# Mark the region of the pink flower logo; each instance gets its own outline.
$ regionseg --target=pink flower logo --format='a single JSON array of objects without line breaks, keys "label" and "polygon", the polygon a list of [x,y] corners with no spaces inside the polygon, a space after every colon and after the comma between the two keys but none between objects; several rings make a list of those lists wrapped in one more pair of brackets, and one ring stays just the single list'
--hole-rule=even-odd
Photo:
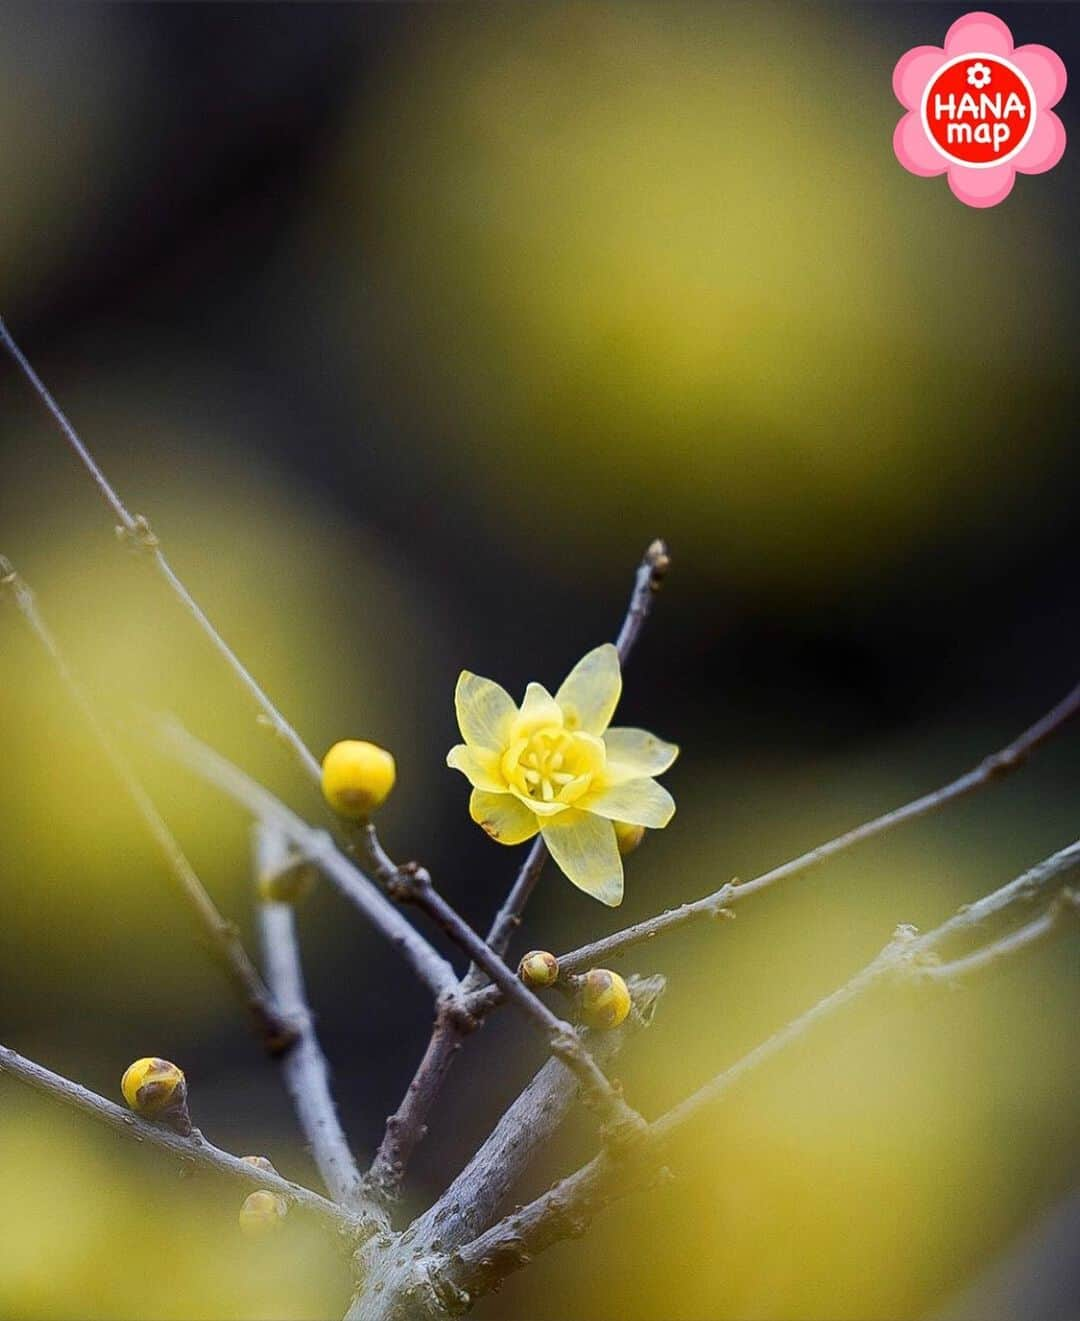
[{"label": "pink flower logo", "polygon": [[893,74],[893,91],[907,111],[894,132],[894,149],[899,162],[912,173],[926,177],[947,173],[950,189],[959,200],[972,207],[990,207],[1002,201],[1013,189],[1016,173],[1035,174],[1049,170],[1061,159],[1067,141],[1064,127],[1052,108],[1063,95],[1067,82],[1065,66],[1057,54],[1041,44],[1015,48],[1009,26],[989,13],[973,12],[956,21],[947,32],[943,47],[921,46],[911,49],[898,61]]}]

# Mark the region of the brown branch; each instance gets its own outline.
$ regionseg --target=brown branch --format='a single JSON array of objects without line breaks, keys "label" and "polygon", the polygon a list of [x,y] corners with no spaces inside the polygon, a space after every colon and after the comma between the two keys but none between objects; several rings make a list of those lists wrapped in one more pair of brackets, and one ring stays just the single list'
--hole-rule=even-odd
[{"label": "brown branch", "polygon": [[440,1007],[426,1050],[398,1108],[387,1120],[383,1137],[365,1179],[374,1196],[385,1202],[395,1199],[400,1187],[408,1159],[427,1132],[426,1123],[432,1099],[439,1091],[465,1038],[465,1029],[448,1013],[445,1005]]},{"label": "brown branch", "polygon": [[95,737],[104,754],[163,857],[183,899],[193,913],[209,947],[245,1005],[269,1053],[280,1054],[295,1040],[296,1032],[264,984],[242,944],[235,925],[222,916],[168,826],[121,751],[67,663],[53,635],[43,619],[31,589],[4,558],[0,556],[0,594],[7,589],[21,614],[50,658],[62,682]]},{"label": "brown branch", "polygon": [[[329,1067],[318,1040],[305,989],[293,908],[290,904],[258,898],[256,904],[267,979],[279,1005],[298,1029],[298,1040],[282,1061],[282,1072],[302,1130],[324,1182],[334,1200],[352,1208],[377,1214],[363,1196],[361,1177],[341,1125],[329,1086]],[[253,849],[256,878],[281,864],[287,847],[282,833],[268,823],[259,823],[253,829]]]},{"label": "brown branch", "polygon": [[241,1182],[250,1190],[266,1188],[281,1196],[298,1209],[313,1214],[332,1230],[355,1236],[368,1228],[365,1220],[314,1192],[273,1172],[257,1168],[209,1143],[196,1129],[186,1138],[166,1127],[149,1122],[78,1084],[24,1057],[7,1047],[0,1046],[0,1075],[6,1074],[50,1098],[75,1109],[122,1135],[163,1151],[185,1166],[204,1168]]},{"label": "brown branch", "polygon": [[307,824],[260,784],[172,720],[162,720],[158,726],[161,745],[165,751],[248,810],[254,819],[269,822],[280,829],[304,857],[317,866],[405,959],[421,982],[437,997],[456,993],[457,979],[451,964],[413,927],[377,887],[352,861],[339,851],[330,835]]},{"label": "brown branch", "polygon": [[[889,980],[922,983],[936,980],[935,964],[941,947],[959,938],[973,936],[987,921],[1040,900],[1080,864],[1079,840],[957,914],[922,937],[904,926],[878,957],[837,990],[649,1125],[645,1138],[625,1158],[605,1151],[540,1197],[439,1262],[427,1262],[424,1272],[441,1298],[451,1294],[463,1305],[470,1304],[554,1242],[581,1233],[596,1213],[613,1200],[654,1179],[663,1163],[665,1148],[676,1134],[708,1112],[742,1081],[847,1006]],[[1021,939],[1017,948],[1030,948],[1034,941]],[[990,966],[996,959],[982,959],[979,966]]]},{"label": "brown branch", "polygon": [[397,884],[408,891],[409,898],[423,908],[430,916],[491,980],[543,1038],[552,1054],[563,1062],[578,1079],[584,1103],[598,1113],[605,1127],[605,1137],[617,1146],[632,1143],[644,1128],[644,1121],[622,1098],[618,1088],[607,1079],[571,1024],[558,1018],[517,976],[464,921],[433,887],[426,871],[414,864],[400,870]]},{"label": "brown branch", "polygon": [[320,764],[298,734],[225,641],[172,568],[145,517],[131,514],[56,401],[0,320],[0,345],[6,349],[48,411],[66,442],[83,464],[101,495],[118,521],[118,530],[130,545],[144,553],[183,607],[206,636],[259,710],[264,721],[294,755],[308,776],[318,783],[321,779]]}]

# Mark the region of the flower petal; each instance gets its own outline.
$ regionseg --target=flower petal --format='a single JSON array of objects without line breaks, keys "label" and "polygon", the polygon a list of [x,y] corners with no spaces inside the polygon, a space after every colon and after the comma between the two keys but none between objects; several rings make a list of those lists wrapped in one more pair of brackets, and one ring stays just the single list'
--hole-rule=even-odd
[{"label": "flower petal", "polygon": [[950,58],[971,53],[996,55],[1009,58],[1013,51],[1013,38],[1010,30],[1003,20],[989,13],[977,11],[965,15],[953,23],[946,34],[944,45],[945,55]]},{"label": "flower petal", "polygon": [[675,803],[670,793],[653,779],[642,777],[615,784],[609,784],[595,793],[584,796],[577,804],[581,809],[609,819],[656,829],[665,827],[674,815]]},{"label": "flower petal", "polygon": [[510,729],[518,710],[509,694],[496,682],[463,670],[459,677],[455,693],[455,707],[460,731],[466,743],[471,746],[494,751],[499,750],[508,742]]},{"label": "flower petal", "polygon": [[610,722],[621,695],[622,683],[618,654],[614,645],[606,643],[590,651],[575,665],[556,693],[555,700],[564,712],[567,729],[578,729],[597,735],[602,734]]},{"label": "flower petal", "polygon": [[509,793],[492,793],[475,788],[470,799],[470,816],[492,838],[505,845],[518,844],[533,837],[538,832],[539,822],[534,814],[523,806],[515,796]]},{"label": "flower petal", "polygon": [[926,45],[913,48],[900,58],[894,69],[893,76],[894,95],[907,109],[918,111],[924,88],[931,77],[946,60],[943,48]]},{"label": "flower petal", "polygon": [[1067,84],[1067,75],[1064,63],[1053,50],[1039,44],[1029,44],[1015,50],[1011,59],[1028,78],[1036,97],[1039,113],[1050,109],[1061,99]]},{"label": "flower petal", "polygon": [[644,730],[626,727],[608,728],[603,737],[607,754],[607,779],[613,783],[637,777],[659,775],[668,769],[675,761],[679,753],[678,746],[664,741]]},{"label": "flower petal", "polygon": [[954,165],[948,168],[948,185],[956,197],[970,206],[982,208],[992,206],[1003,200],[1011,191],[1015,181],[1015,167],[1011,161],[984,169],[975,169]]},{"label": "flower petal", "polygon": [[462,743],[452,748],[447,756],[446,763],[450,768],[460,770],[475,788],[497,793],[507,793],[507,787],[499,772],[499,757],[497,752],[480,749]]},{"label": "flower petal", "polygon": [[517,788],[511,787],[509,792],[529,811],[539,816],[548,817],[557,815],[568,809],[568,804],[556,798],[550,802],[539,799],[533,799],[520,792]]},{"label": "flower petal", "polygon": [[1014,159],[1012,163],[1019,172],[1030,174],[1045,172],[1057,164],[1064,152],[1066,143],[1066,131],[1059,117],[1052,110],[1040,111],[1030,137],[1027,143]]},{"label": "flower petal", "polygon": [[544,686],[536,682],[528,684],[520,712],[512,727],[512,739],[517,740],[526,737],[536,729],[551,725],[563,726],[563,713],[556,701]]},{"label": "flower petal", "polygon": [[919,112],[911,111],[900,120],[894,132],[893,145],[896,156],[906,170],[921,177],[931,177],[945,172],[949,164],[932,145],[922,127]]},{"label": "flower petal", "polygon": [[556,863],[575,886],[607,905],[614,907],[621,903],[623,895],[623,873],[622,860],[617,847],[614,827],[611,822],[585,812],[569,809],[556,818],[544,821],[541,827],[543,839]]}]

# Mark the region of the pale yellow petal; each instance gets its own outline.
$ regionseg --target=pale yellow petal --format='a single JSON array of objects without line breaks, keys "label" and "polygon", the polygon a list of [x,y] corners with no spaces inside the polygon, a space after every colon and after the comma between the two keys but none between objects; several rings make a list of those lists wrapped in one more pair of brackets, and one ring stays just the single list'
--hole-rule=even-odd
[{"label": "pale yellow petal", "polygon": [[526,738],[535,730],[549,726],[563,727],[563,712],[555,700],[543,685],[534,682],[528,685],[520,712],[512,727],[512,739]]},{"label": "pale yellow petal", "polygon": [[510,793],[521,802],[524,807],[540,816],[551,817],[567,810],[567,804],[557,799],[549,802],[539,799],[534,799],[524,794],[515,787],[511,786]]},{"label": "pale yellow petal", "polygon": [[544,820],[541,826],[542,836],[555,862],[574,885],[610,907],[619,906],[623,896],[623,865],[616,843],[614,826],[610,821],[575,809],[568,809],[557,817]]},{"label": "pale yellow petal", "polygon": [[510,730],[517,715],[517,707],[507,692],[495,682],[467,671],[461,671],[455,693],[455,706],[459,728],[465,741],[469,746],[492,751],[501,751],[509,739]]},{"label": "pale yellow petal", "polygon": [[535,814],[525,808],[514,795],[507,793],[492,793],[479,789],[474,789],[470,799],[470,816],[492,838],[505,845],[518,844],[533,837],[539,829],[539,823]]},{"label": "pale yellow petal", "polygon": [[603,736],[607,754],[608,779],[613,783],[644,776],[656,776],[669,769],[679,755],[679,749],[676,745],[663,741],[645,730],[623,727],[609,728]]},{"label": "pale yellow petal", "polygon": [[576,804],[578,808],[611,820],[616,820],[653,829],[664,828],[675,813],[675,803],[670,793],[653,779],[642,777],[607,786],[583,796]]},{"label": "pale yellow petal", "polygon": [[475,788],[495,793],[505,793],[507,789],[506,783],[499,770],[499,753],[476,748],[472,748],[465,744],[459,744],[452,748],[447,756],[446,762],[449,767],[461,771]]},{"label": "pale yellow petal", "polygon": [[609,724],[621,695],[622,682],[618,654],[614,646],[608,642],[587,653],[573,668],[555,695],[555,700],[563,710],[567,729],[580,729],[593,734],[602,734]]}]

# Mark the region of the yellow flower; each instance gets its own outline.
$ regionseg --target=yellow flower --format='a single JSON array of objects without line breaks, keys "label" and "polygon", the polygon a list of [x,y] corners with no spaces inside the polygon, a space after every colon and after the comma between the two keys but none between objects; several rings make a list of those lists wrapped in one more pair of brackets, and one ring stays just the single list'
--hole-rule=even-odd
[{"label": "yellow flower", "polygon": [[469,814],[494,839],[509,846],[530,839],[539,831],[558,866],[576,886],[609,906],[618,906],[623,896],[623,868],[614,822],[657,829],[666,826],[676,809],[670,794],[652,778],[671,767],[679,749],[640,729],[608,727],[621,694],[621,675],[616,647],[607,643],[589,652],[573,669],[553,697],[542,685],[530,682],[520,709],[499,684],[463,670],[454,696],[458,723],[465,742],[451,749],[446,764],[463,772],[473,786]]}]

